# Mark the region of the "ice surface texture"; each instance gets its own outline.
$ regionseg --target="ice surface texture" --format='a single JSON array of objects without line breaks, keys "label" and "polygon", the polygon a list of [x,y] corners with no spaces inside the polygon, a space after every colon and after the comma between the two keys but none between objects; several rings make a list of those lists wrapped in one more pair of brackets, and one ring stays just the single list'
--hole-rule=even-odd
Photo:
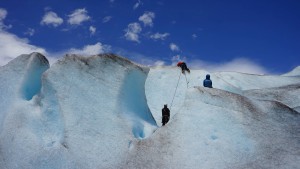
[{"label": "ice surface texture", "polygon": [[[96,55],[89,57],[83,57],[75,55],[67,55],[49,68],[49,64],[46,58],[37,52],[27,55],[21,55],[0,69],[0,168],[7,169],[23,168],[28,169],[40,168],[61,169],[128,168],[168,168],[172,169],[225,168],[297,168],[300,164],[300,108],[300,73],[296,70],[281,76],[267,76],[228,72],[211,73],[204,70],[191,70],[191,74],[183,75],[179,78],[181,72],[179,68],[171,67],[147,67],[135,64],[124,58],[111,54]],[[171,108],[171,121],[165,126],[160,128],[161,124],[161,109],[165,103]],[[206,74],[210,73],[214,88],[210,89],[201,87]],[[177,81],[179,86],[174,94]]]}]

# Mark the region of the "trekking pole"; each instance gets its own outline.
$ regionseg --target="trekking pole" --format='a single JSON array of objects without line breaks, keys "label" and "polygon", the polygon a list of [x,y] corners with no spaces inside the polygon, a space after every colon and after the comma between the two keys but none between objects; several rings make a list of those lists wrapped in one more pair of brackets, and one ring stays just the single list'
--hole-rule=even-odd
[{"label": "trekking pole", "polygon": [[177,84],[173,97],[170,108],[171,111],[172,106],[175,96],[178,86],[181,75],[181,71],[180,73]]}]

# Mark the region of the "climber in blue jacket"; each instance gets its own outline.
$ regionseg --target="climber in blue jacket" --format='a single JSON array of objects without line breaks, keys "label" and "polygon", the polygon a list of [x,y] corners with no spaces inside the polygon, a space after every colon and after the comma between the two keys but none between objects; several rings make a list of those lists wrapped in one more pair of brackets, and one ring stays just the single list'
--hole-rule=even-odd
[{"label": "climber in blue jacket", "polygon": [[203,82],[203,86],[205,87],[212,88],[212,82],[210,78],[210,75],[208,74],[207,73],[206,78]]}]

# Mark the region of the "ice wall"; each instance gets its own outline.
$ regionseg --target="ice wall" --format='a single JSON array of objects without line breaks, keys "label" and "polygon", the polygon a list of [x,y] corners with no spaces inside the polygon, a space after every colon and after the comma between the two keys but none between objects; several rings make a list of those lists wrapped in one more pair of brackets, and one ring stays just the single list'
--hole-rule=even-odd
[{"label": "ice wall", "polygon": [[46,58],[42,55],[38,53],[30,53],[32,54],[25,55],[25,54],[18,57],[7,64],[7,65],[0,67],[0,108],[1,106],[0,115],[0,134],[2,129],[2,128],[6,115],[14,105],[16,99],[21,97],[27,100],[29,100],[36,94],[40,91],[41,85],[41,74],[49,68],[49,64]]},{"label": "ice wall", "polygon": [[[18,58],[13,61],[22,65],[28,60],[23,69],[27,72],[3,85],[3,87],[9,86],[14,83],[18,83],[15,88],[11,90],[17,93],[15,97],[11,99],[15,106],[8,105],[9,109],[1,111],[10,115],[5,120],[5,127],[0,140],[0,165],[9,168],[43,168],[99,168],[118,168],[126,158],[132,140],[145,138],[152,134],[157,127],[156,123],[147,105],[144,86],[149,68],[139,66],[123,58],[110,54],[105,55],[99,55],[87,58],[74,55],[69,55],[51,66],[49,70],[43,73],[42,84],[38,78],[42,73],[34,60],[25,56]],[[5,67],[9,73],[4,72],[2,77],[7,78],[19,73],[14,70],[19,66],[10,64]],[[5,92],[4,88],[0,92]]]},{"label": "ice wall", "polygon": [[[210,73],[214,88],[210,89],[202,87],[203,80],[208,72],[204,70],[191,70],[190,74],[183,75],[178,67],[146,67],[137,65],[126,59],[112,54],[97,55],[89,57],[83,57],[75,55],[68,55],[54,64],[48,69],[49,65],[45,57],[37,53],[22,55],[5,66],[0,67],[0,107],[1,126],[0,135],[0,168],[6,169],[29,168],[84,169],[95,168],[178,168],[182,169],[213,168],[297,168],[299,164],[299,148],[300,125],[299,109],[300,105],[299,90],[300,78],[296,76],[266,76],[246,74],[234,72],[224,72]],[[171,120],[166,126],[158,128],[161,124],[161,110],[164,104],[168,104],[171,109]]]},{"label": "ice wall", "polygon": [[[49,68],[49,64],[46,58],[42,55],[38,53],[32,53],[28,55],[21,55],[4,66],[0,67],[0,120],[0,164],[1,168],[19,168],[22,166],[25,168],[30,168],[26,161],[30,160],[34,160],[33,153],[38,153],[37,148],[36,135],[39,131],[39,129],[34,132],[27,132],[30,125],[35,125],[34,118],[36,114],[32,113],[39,109],[35,106],[31,106],[33,101],[32,97],[40,93],[42,73]],[[27,160],[23,159],[27,157]],[[32,140],[34,144],[31,143]]]}]

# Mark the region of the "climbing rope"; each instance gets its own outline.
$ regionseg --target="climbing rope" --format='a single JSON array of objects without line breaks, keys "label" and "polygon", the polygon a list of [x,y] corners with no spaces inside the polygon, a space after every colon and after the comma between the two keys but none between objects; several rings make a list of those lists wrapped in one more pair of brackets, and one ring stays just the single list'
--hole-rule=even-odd
[{"label": "climbing rope", "polygon": [[188,83],[189,83],[187,79],[186,74],[184,74],[185,76],[186,81],[187,85],[187,89],[188,87]]},{"label": "climbing rope", "polygon": [[176,93],[178,87],[179,81],[181,77],[181,73],[182,75],[181,71],[180,73],[177,84],[173,97],[170,108],[171,111],[172,106]]}]

